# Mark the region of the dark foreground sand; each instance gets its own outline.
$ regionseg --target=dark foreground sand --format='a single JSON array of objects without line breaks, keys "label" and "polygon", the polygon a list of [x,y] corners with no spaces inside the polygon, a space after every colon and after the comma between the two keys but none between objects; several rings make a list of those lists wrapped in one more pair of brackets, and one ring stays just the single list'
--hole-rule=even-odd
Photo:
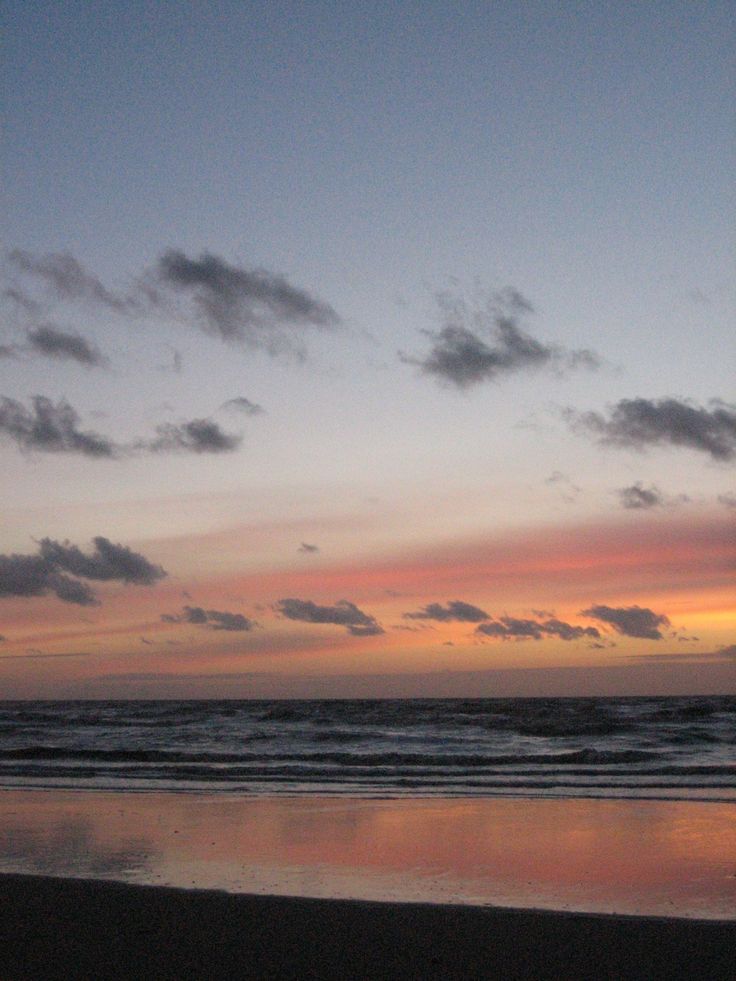
[{"label": "dark foreground sand", "polygon": [[393,979],[557,978],[564,979],[730,979],[736,978],[736,921],[723,922],[627,917],[468,907],[237,895],[105,882],[0,874],[0,981],[63,979],[228,979]]}]

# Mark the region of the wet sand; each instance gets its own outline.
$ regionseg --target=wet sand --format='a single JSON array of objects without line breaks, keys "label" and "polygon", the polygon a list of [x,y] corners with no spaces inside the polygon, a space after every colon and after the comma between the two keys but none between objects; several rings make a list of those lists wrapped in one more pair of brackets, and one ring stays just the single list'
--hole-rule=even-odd
[{"label": "wet sand", "polygon": [[125,881],[132,884],[225,890],[232,893],[541,909],[701,919],[730,919],[736,917],[736,805],[680,801],[505,799],[415,799],[383,800],[307,797],[244,797],[236,795],[5,790],[0,793],[0,872]]},{"label": "wet sand", "polygon": [[0,976],[4,981],[98,979],[318,979],[342,981],[380,979],[545,979],[646,979],[683,978],[732,979],[736,970],[736,923],[685,919],[645,918],[424,904],[234,895],[215,891],[185,890],[110,882],[2,874],[0,878]]},{"label": "wet sand", "polygon": [[736,977],[736,811],[734,804],[633,800],[266,798],[192,794],[6,790],[0,798],[0,981],[60,979],[295,979],[509,979],[700,978],[715,981]]}]

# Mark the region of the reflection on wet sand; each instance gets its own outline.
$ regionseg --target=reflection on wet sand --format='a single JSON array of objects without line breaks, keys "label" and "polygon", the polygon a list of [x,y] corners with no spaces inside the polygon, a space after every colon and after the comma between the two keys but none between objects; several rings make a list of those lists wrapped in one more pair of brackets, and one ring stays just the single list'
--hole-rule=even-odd
[{"label": "reflection on wet sand", "polygon": [[733,918],[736,905],[736,809],[732,804],[605,800],[368,800],[317,798],[244,798],[174,794],[137,794],[36,791],[0,792],[0,871],[35,872],[272,894],[450,902],[646,914]]}]

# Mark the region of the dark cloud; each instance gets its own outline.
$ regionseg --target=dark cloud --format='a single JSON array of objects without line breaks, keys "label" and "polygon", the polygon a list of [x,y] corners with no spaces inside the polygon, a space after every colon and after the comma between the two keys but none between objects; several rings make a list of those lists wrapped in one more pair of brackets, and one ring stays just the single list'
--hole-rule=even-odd
[{"label": "dark cloud", "polygon": [[261,269],[250,270],[230,264],[218,256],[205,252],[197,259],[188,258],[182,251],[170,249],[159,259],[153,275],[158,287],[184,293],[190,296],[205,329],[223,339],[244,342],[274,350],[278,340],[273,329],[283,325],[331,326],[339,323],[339,317],[330,305],[291,285],[283,276]]},{"label": "dark cloud", "polygon": [[455,621],[473,623],[491,619],[489,614],[477,607],[459,600],[449,601],[445,607],[438,603],[432,603],[415,612],[403,613],[404,618],[416,620],[431,620],[443,622]]},{"label": "dark cloud", "polygon": [[550,636],[556,636],[565,641],[575,640],[584,637],[600,638],[600,633],[597,628],[589,626],[571,625],[555,618],[551,618],[541,623],[543,631]]},{"label": "dark cloud", "polygon": [[655,640],[662,639],[663,635],[658,627],[669,627],[670,621],[665,615],[656,613],[650,609],[637,606],[614,608],[604,605],[595,605],[582,611],[580,615],[592,618],[610,625],[620,634],[631,637]]},{"label": "dark cloud", "polygon": [[236,397],[226,401],[220,408],[235,410],[251,416],[263,414],[265,411],[261,405],[255,403],[244,397]]},{"label": "dark cloud", "polygon": [[247,631],[253,628],[254,622],[243,615],[225,611],[207,610],[208,623],[214,630],[235,631]]},{"label": "dark cloud", "polygon": [[299,552],[305,554],[312,554],[317,553],[320,551],[319,547],[315,544],[305,543],[307,542],[302,542],[297,550]]},{"label": "dark cloud", "polygon": [[641,482],[638,482],[628,487],[621,488],[616,492],[623,508],[634,510],[646,510],[662,506],[665,502],[663,495],[654,485],[649,488],[645,488]]},{"label": "dark cloud", "polygon": [[50,564],[73,575],[92,580],[103,581],[117,580],[132,584],[151,585],[165,577],[166,573],[161,566],[153,565],[142,555],[121,544],[114,544],[108,539],[102,536],[97,536],[92,540],[96,550],[90,555],[86,555],[77,547],[68,542],[60,543],[47,538],[41,540],[39,547],[41,557]]},{"label": "dark cloud", "polygon": [[572,427],[596,437],[602,444],[639,449],[652,445],[666,444],[694,449],[709,454],[714,460],[727,461],[736,458],[736,407],[719,400],[712,400],[709,409],[692,404],[688,401],[669,398],[658,400],[637,398],[622,400],[612,407],[607,418],[597,412],[578,413],[569,409],[565,414]]},{"label": "dark cloud", "polygon": [[105,360],[97,348],[78,334],[64,331],[48,324],[29,330],[28,335],[29,346],[32,350],[48,357],[66,360],[72,360],[88,367],[101,366],[105,364]]},{"label": "dark cloud", "polygon": [[6,358],[8,359],[13,358],[17,356],[17,348],[13,345],[0,344],[0,359]]},{"label": "dark cloud", "polygon": [[540,640],[546,636],[555,636],[564,641],[574,641],[585,637],[600,638],[600,632],[594,627],[585,627],[578,625],[572,625],[554,618],[550,618],[546,620],[536,620],[503,616],[491,622],[479,624],[475,632],[490,637],[505,639],[529,639]]},{"label": "dark cloud", "polygon": [[156,438],[146,444],[146,448],[155,453],[178,451],[184,451],[198,453],[217,453],[232,452],[240,446],[242,439],[241,435],[227,433],[214,421],[207,419],[196,419],[180,424],[162,424],[156,428]]},{"label": "dark cloud", "polygon": [[216,422],[208,419],[196,419],[178,424],[163,424],[157,427],[155,438],[147,440],[140,440],[129,446],[118,445],[108,438],[97,433],[79,430],[79,414],[63,399],[56,404],[44,396],[33,396],[29,409],[16,400],[4,397],[0,398],[0,433],[14,438],[21,449],[30,451],[75,453],[95,458],[112,458],[134,451],[158,453],[172,452],[219,453],[230,452],[238,448],[242,441],[242,436],[225,432]]},{"label": "dark cloud", "polygon": [[249,631],[255,626],[255,622],[241,614],[224,611],[212,610],[186,605],[183,609],[182,613],[177,615],[164,614],[160,617],[164,622],[173,623],[187,623],[202,626],[207,626],[214,630],[231,631]]},{"label": "dark cloud", "polygon": [[99,605],[97,599],[85,579],[96,581],[119,581],[149,586],[167,575],[160,566],[153,565],[143,556],[120,544],[116,545],[101,536],[94,538],[95,551],[88,556],[69,542],[59,543],[46,538],[41,541],[37,555],[0,555],[0,597],[33,597],[54,593],[61,601],[83,606]]},{"label": "dark cloud", "polygon": [[311,601],[292,598],[287,598],[279,601],[276,605],[276,610],[288,619],[315,624],[334,624],[346,627],[349,632],[357,636],[374,635],[384,633],[383,629],[377,622],[374,617],[363,612],[354,604],[346,600],[339,601],[333,606],[320,606]]},{"label": "dark cloud", "polygon": [[357,636],[374,636],[383,634],[386,631],[376,622],[364,625],[348,625],[347,628],[352,635]]},{"label": "dark cloud", "polygon": [[736,493],[729,492],[718,496],[718,502],[728,509],[736,509]]},{"label": "dark cloud", "polygon": [[423,372],[463,389],[520,370],[551,366],[559,368],[597,367],[599,362],[591,351],[566,351],[560,347],[545,345],[518,326],[520,317],[534,309],[517,290],[508,288],[500,293],[492,294],[482,305],[471,310],[464,301],[445,293],[438,297],[444,324],[438,332],[425,331],[432,341],[432,348],[423,359],[400,354],[401,360],[420,367]]},{"label": "dark cloud", "polygon": [[56,574],[50,578],[49,582],[54,593],[61,601],[83,606],[98,606],[99,602],[88,584],[61,574]]},{"label": "dark cloud", "polygon": [[131,300],[109,291],[98,278],[89,272],[69,252],[51,253],[41,256],[35,256],[26,251],[17,249],[10,252],[8,256],[10,263],[23,273],[39,279],[49,286],[58,297],[65,300],[88,300],[111,308],[119,312],[127,312],[131,306]]},{"label": "dark cloud", "polygon": [[48,398],[39,395],[31,397],[31,409],[27,408],[16,400],[5,397],[0,398],[0,433],[15,439],[21,449],[45,452],[75,453],[98,458],[110,458],[117,455],[119,449],[109,439],[90,431],[83,431],[78,428],[79,416],[69,403],[62,399],[56,405]]}]

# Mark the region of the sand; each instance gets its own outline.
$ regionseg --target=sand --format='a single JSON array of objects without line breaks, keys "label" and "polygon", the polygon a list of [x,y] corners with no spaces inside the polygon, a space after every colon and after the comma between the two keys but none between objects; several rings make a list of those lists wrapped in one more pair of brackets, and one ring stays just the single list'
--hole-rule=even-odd
[{"label": "sand", "polygon": [[4,981],[65,979],[238,979],[400,979],[549,978],[572,979],[732,979],[736,974],[736,921],[648,918],[462,906],[238,895],[217,891],[187,890],[99,881],[8,874],[0,876],[0,978]]}]

